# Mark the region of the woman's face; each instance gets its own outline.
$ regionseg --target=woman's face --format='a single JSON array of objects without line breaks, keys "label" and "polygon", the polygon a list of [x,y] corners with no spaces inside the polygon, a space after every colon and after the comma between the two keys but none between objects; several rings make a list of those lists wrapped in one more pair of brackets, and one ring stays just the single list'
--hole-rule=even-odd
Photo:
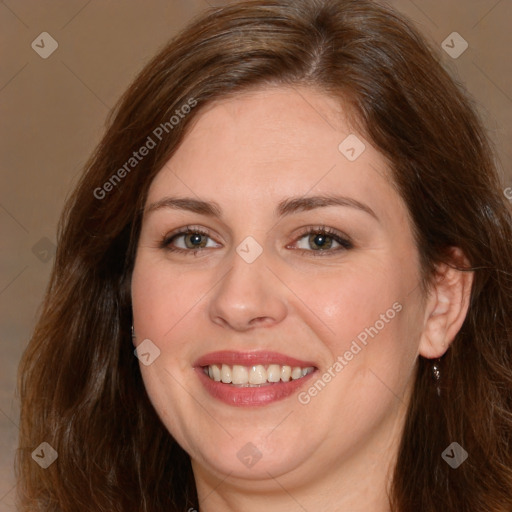
[{"label": "woman's face", "polygon": [[332,474],[343,466],[363,460],[368,472],[373,460],[389,454],[396,446],[414,375],[424,309],[419,286],[419,262],[406,207],[390,183],[386,159],[348,125],[337,101],[309,88],[282,88],[258,90],[214,103],[201,113],[176,153],[154,179],[148,195],[132,281],[132,293],[136,344],[142,343],[141,371],[150,399],[169,432],[192,457],[195,473],[265,480],[269,474],[291,485]]}]

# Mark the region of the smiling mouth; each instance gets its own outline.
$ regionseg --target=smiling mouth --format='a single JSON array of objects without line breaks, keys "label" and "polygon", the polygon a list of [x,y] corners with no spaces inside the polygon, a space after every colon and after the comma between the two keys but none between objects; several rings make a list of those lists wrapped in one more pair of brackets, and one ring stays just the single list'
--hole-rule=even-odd
[{"label": "smiling mouth", "polygon": [[213,381],[236,387],[261,387],[279,383],[298,380],[306,376],[315,371],[315,367],[311,366],[304,367],[274,364],[245,366],[241,365],[214,364],[201,367],[205,374]]}]

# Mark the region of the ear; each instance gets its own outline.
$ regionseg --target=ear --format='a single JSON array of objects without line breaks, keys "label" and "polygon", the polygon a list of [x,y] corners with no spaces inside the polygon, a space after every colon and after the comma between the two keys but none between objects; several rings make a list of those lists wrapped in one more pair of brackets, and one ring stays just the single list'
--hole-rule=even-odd
[{"label": "ear", "polygon": [[[441,357],[447,350],[462,326],[468,310],[474,274],[473,271],[459,271],[444,263],[438,266],[434,283],[426,300],[424,326],[419,345],[419,353],[424,357],[430,359]],[[471,266],[461,249],[455,247],[451,249],[452,262],[460,267]]]}]

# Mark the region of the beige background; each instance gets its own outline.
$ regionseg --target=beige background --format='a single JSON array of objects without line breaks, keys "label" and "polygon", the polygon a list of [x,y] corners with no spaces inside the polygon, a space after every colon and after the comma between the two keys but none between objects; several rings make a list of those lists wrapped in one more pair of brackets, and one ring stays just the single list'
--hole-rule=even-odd
[{"label": "beige background", "polygon": [[[193,16],[211,5],[220,5],[227,2],[208,0],[101,1],[97,0],[7,0],[0,3],[1,62],[0,77],[0,148],[1,154],[0,227],[0,511],[13,511],[14,487],[12,464],[16,442],[19,407],[15,395],[15,379],[17,364],[31,332],[53,260],[56,224],[64,199],[75,184],[82,165],[100,138],[106,114],[143,64],[178,30]],[[459,32],[469,44],[469,48],[455,60],[442,50],[443,61],[455,77],[464,83],[477,102],[500,155],[503,187],[512,186],[512,51],[512,0],[393,0],[392,4],[413,19],[438,48],[451,32]],[[30,46],[41,32],[48,32],[58,43],[58,49],[46,59],[41,58]]]}]

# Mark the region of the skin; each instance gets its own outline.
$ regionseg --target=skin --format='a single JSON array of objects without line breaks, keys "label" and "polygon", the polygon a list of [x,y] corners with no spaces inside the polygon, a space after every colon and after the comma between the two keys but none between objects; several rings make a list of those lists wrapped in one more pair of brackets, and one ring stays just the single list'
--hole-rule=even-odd
[{"label": "skin", "polygon": [[[133,275],[132,292],[136,345],[148,337],[161,351],[160,357],[141,370],[150,399],[168,430],[191,457],[202,512],[281,510],[389,511],[386,493],[413,384],[418,355],[431,358],[442,356],[462,324],[467,310],[472,275],[439,266],[439,278],[427,297],[419,291],[419,259],[406,206],[390,183],[388,161],[362,136],[351,128],[338,101],[310,88],[275,87],[255,90],[213,103],[198,116],[180,147],[150,186]],[[232,407],[209,396],[192,367],[199,356],[218,350],[270,350],[315,363],[318,378],[347,351],[358,334],[374,324],[397,302],[403,307],[307,405],[299,402],[296,395],[261,407]],[[378,219],[354,207],[332,206],[293,213],[281,218],[274,214],[278,203],[286,198],[336,193],[357,200],[371,208]],[[162,239],[188,225],[208,230],[207,247],[194,254],[171,252],[161,246]],[[355,247],[341,251],[335,242],[318,257],[301,228],[327,226],[349,237]],[[223,212],[220,218],[167,207],[151,210],[151,205],[170,195],[216,202]],[[337,149],[341,141],[354,132],[367,148],[355,161],[350,161]],[[248,235],[254,238],[264,251],[253,263],[247,263],[235,250]],[[250,468],[241,463],[236,453],[250,441],[261,454],[261,459]],[[184,236],[171,242],[183,249]],[[453,257],[464,257],[456,249]]]}]

